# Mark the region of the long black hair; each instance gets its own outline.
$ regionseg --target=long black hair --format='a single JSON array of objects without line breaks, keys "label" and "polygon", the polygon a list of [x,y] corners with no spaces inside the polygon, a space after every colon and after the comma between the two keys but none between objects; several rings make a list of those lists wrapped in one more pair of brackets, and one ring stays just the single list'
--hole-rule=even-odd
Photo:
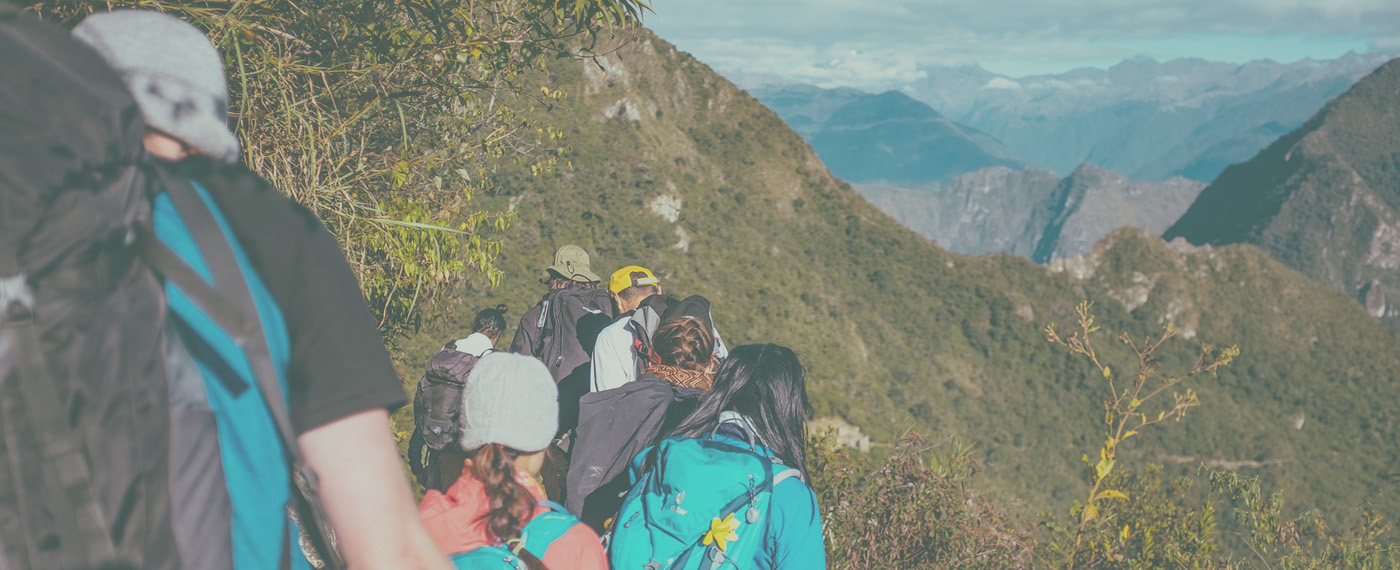
[{"label": "long black hair", "polygon": [[797,355],[791,349],[773,344],[747,344],[733,349],[715,372],[713,389],[703,397],[693,412],[682,421],[672,434],[687,437],[705,437],[715,430],[722,412],[735,411],[748,418],[762,441],[784,465],[805,471],[806,422],[810,414],[810,404],[805,388],[805,371]]}]

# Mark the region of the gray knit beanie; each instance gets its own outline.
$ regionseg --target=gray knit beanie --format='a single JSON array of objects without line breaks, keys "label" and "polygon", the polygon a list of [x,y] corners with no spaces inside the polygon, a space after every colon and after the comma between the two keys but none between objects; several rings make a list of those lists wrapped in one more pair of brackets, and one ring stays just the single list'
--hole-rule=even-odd
[{"label": "gray knit beanie", "polygon": [[558,426],[558,397],[557,388],[548,369],[536,358],[512,353],[494,352],[483,357],[470,372],[464,389],[462,415],[463,430],[460,445],[469,452],[490,443],[496,443],[522,452],[531,453],[544,450],[552,440]]},{"label": "gray knit beanie", "polygon": [[139,106],[148,126],[176,138],[202,154],[225,163],[237,162],[239,154],[238,142],[227,126],[228,93],[219,53],[199,29],[171,15],[152,11],[122,10],[94,14],[83,20],[73,31],[73,35],[93,48],[120,74]]}]

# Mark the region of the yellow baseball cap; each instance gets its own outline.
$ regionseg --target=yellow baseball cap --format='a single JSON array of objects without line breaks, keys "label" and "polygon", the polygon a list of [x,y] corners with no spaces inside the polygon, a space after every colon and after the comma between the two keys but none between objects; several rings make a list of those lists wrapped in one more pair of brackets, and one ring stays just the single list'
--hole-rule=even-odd
[{"label": "yellow baseball cap", "polygon": [[648,269],[633,265],[621,268],[611,274],[609,285],[609,290],[614,293],[618,293],[627,288],[638,286],[659,286],[659,279]]}]

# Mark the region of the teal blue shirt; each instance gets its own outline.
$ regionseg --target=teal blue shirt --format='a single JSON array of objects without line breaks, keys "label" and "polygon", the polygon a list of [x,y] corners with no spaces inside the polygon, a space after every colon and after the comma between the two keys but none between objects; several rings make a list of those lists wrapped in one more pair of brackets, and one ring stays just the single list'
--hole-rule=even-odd
[{"label": "teal blue shirt", "polygon": [[[296,545],[294,526],[289,523],[285,508],[290,496],[290,472],[284,448],[242,348],[173,283],[166,283],[169,310],[180,321],[180,337],[195,360],[204,379],[210,405],[216,417],[220,451],[233,512],[231,528],[235,569],[260,570],[277,568],[284,548],[292,548],[294,570],[308,570],[312,568]],[[286,400],[286,370],[290,355],[290,342],[284,315],[251,265],[220,210],[202,186],[193,183],[199,195],[212,212],[235,255],[255,302],[284,392],[278,396]],[[163,192],[153,200],[153,218],[156,236],[207,281],[213,281],[210,269],[171,198]]]}]

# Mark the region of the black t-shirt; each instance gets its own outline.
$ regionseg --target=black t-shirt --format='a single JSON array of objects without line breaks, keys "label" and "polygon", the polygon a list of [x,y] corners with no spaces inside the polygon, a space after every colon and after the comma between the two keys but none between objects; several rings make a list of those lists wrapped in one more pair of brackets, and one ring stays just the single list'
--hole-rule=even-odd
[{"label": "black t-shirt", "polygon": [[204,185],[225,216],[255,269],[284,314],[292,349],[287,374],[292,423],[299,434],[362,411],[379,408],[393,410],[407,403],[406,395],[355,278],[336,240],[313,213],[292,201],[244,166],[201,167],[193,176]]}]

